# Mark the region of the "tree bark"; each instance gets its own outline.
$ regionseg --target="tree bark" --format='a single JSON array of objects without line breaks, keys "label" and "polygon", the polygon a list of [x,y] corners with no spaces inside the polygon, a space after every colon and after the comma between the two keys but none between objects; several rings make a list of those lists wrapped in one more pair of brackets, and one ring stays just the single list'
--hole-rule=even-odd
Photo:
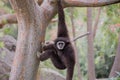
[{"label": "tree bark", "polygon": [[120,35],[119,33],[118,44],[118,45],[115,58],[111,71],[109,77],[116,77],[118,74],[115,72],[120,72],[120,61],[119,63],[120,59]]},{"label": "tree bark", "polygon": [[51,3],[46,0],[41,6],[41,8],[32,0],[10,0],[11,3],[13,8],[16,12],[16,14],[18,22],[18,37],[16,53],[15,55],[13,64],[9,80],[36,80],[36,76],[39,64],[39,61],[36,54],[40,49],[40,43],[44,41],[44,39],[46,27],[52,18],[55,14],[56,13],[55,4],[54,7],[49,4]]},{"label": "tree bark", "polygon": [[88,40],[88,57],[87,55],[88,61],[88,79],[91,80],[95,80],[96,79],[95,74],[95,70],[94,57],[94,50],[93,41],[93,37],[92,24],[92,8],[87,8],[87,32],[90,32],[90,36],[89,34],[87,38]]},{"label": "tree bark", "polygon": [[97,7],[104,6],[112,4],[120,3],[120,0],[64,0],[64,4],[67,6],[74,7]]},{"label": "tree bark", "polygon": [[35,80],[35,78],[37,71],[39,63],[39,60],[38,60],[36,55],[37,51],[41,48],[39,47],[40,43],[39,39],[40,37],[40,26],[38,26],[40,21],[39,22],[39,17],[41,16],[36,16],[35,12],[36,10],[38,15],[37,5],[36,7],[35,1],[34,3],[33,0],[28,0],[30,1],[26,0],[27,1],[21,0],[11,0],[11,3],[13,7],[16,12],[16,14],[18,21],[18,38],[16,52],[14,59],[14,60],[10,76],[9,80]]}]

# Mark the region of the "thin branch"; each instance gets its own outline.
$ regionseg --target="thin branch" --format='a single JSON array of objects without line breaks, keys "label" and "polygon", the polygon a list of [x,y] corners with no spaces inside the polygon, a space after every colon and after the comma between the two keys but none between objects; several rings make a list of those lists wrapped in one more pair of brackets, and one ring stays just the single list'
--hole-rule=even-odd
[{"label": "thin branch", "polygon": [[87,32],[87,33],[80,35],[74,38],[72,41],[76,41],[77,39],[81,38],[90,34],[90,32]]},{"label": "thin branch", "polygon": [[113,4],[120,3],[120,0],[64,0],[64,4],[68,7],[97,7],[109,5]]},{"label": "thin branch", "polygon": [[95,21],[93,33],[93,40],[96,34],[96,32],[98,25],[100,16],[102,8],[100,7],[98,10],[98,14]]}]

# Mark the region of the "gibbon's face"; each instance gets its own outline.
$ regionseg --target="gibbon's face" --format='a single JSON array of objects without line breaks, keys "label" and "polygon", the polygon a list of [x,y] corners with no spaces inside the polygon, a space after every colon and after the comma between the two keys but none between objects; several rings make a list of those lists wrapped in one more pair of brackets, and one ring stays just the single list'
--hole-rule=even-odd
[{"label": "gibbon's face", "polygon": [[63,41],[58,41],[56,44],[58,50],[63,50],[65,46],[65,42]]}]

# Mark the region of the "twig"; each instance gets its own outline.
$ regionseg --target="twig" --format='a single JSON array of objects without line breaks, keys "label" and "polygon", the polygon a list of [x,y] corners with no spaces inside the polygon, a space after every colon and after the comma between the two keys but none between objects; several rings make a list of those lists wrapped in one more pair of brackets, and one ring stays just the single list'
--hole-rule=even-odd
[{"label": "twig", "polygon": [[87,32],[87,33],[80,35],[73,39],[72,41],[76,41],[77,39],[81,38],[90,34],[90,32]]}]

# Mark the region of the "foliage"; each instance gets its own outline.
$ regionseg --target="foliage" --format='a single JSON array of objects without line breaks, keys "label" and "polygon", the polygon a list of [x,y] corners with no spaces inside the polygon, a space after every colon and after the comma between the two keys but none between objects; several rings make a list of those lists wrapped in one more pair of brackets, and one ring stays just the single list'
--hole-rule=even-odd
[{"label": "foliage", "polygon": [[[95,47],[96,57],[95,61],[96,67],[96,73],[98,78],[103,77],[108,77],[109,73],[113,63],[114,57],[116,52],[117,42],[118,42],[117,39],[118,38],[116,34],[111,32],[109,29],[109,28],[101,27],[104,29],[100,29],[103,31],[99,33],[98,32],[97,37],[95,41]],[[103,36],[100,36],[101,35]]]},{"label": "foliage", "polygon": [[16,39],[17,39],[18,29],[17,31],[17,26],[15,25],[9,25],[4,28],[3,29],[4,35],[10,35],[14,37]]},{"label": "foliage", "polygon": [[[95,41],[95,45],[96,57],[95,61],[96,65],[96,73],[98,78],[104,77],[108,77],[109,74],[113,63],[117,47],[118,42],[118,38],[119,28],[116,28],[114,25],[119,23],[120,21],[119,16],[120,18],[120,15],[118,11],[119,9],[120,11],[120,6],[118,3],[117,5],[113,5],[105,7],[104,10],[106,10],[107,17],[106,18],[106,19],[103,24],[101,28],[97,29],[99,30],[96,36]],[[111,29],[111,25],[113,25],[114,31]]]},{"label": "foliage", "polygon": [[13,11],[10,5],[9,0],[0,0],[0,9],[2,9],[9,13],[12,13]]},{"label": "foliage", "polygon": [[0,42],[0,48],[3,48],[4,47],[4,43],[2,42]]},{"label": "foliage", "polygon": [[117,5],[113,5],[107,6],[104,8],[106,11],[107,16],[107,20],[106,20],[105,24],[113,24],[120,23],[120,18],[119,20],[120,16],[120,4],[115,4]]}]

